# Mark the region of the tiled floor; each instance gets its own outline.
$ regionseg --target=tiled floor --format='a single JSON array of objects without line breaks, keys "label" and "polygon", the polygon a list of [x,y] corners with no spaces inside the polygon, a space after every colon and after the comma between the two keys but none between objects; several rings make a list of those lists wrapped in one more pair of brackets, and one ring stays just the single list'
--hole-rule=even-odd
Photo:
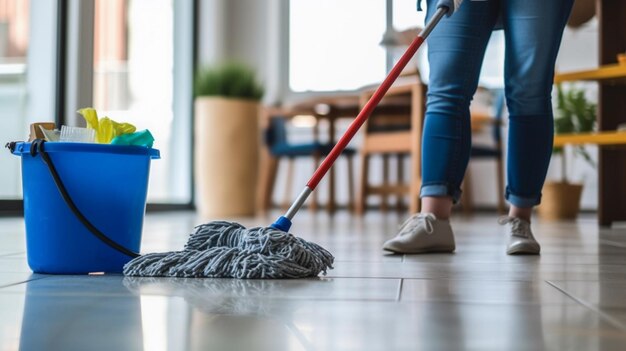
[{"label": "tiled floor", "polygon": [[[379,247],[403,218],[394,214],[384,215],[372,213],[361,219],[343,213],[331,218],[322,214],[315,216],[303,211],[294,224],[293,233],[323,245],[336,255],[335,268],[324,278],[304,280],[265,280],[124,278],[120,276],[51,276],[31,274],[26,263],[23,223],[21,219],[0,219],[0,350],[412,350],[430,349],[443,350],[626,350],[626,229],[599,230],[592,216],[584,218],[575,223],[535,223],[536,234],[543,246],[542,256],[506,256],[504,230],[496,224],[495,215],[454,219],[457,241],[457,253],[413,256],[395,256],[382,253]],[[149,215],[146,219],[142,252],[181,249],[192,226],[201,220],[191,213]],[[244,225],[267,225],[273,217],[243,220]]]}]

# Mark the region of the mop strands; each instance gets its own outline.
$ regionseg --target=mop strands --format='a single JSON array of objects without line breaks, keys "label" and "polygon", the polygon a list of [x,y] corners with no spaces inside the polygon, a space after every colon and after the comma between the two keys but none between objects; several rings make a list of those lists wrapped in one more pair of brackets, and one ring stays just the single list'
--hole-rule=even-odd
[{"label": "mop strands", "polygon": [[318,245],[271,227],[260,227],[247,229],[240,224],[224,221],[217,221],[197,226],[191,235],[183,251],[145,254],[134,259],[124,266],[124,274],[128,276],[229,278],[251,279],[274,278],[298,278],[315,277],[331,268],[335,258],[326,250]]}]

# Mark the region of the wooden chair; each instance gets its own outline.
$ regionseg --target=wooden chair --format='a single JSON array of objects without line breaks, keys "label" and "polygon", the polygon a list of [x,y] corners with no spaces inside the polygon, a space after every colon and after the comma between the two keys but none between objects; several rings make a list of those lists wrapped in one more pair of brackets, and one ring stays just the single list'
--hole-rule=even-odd
[{"label": "wooden chair", "polygon": [[[403,77],[392,86],[380,105],[373,113],[364,127],[362,146],[359,151],[361,166],[357,195],[356,214],[363,214],[366,210],[368,196],[377,195],[381,197],[381,209],[388,210],[388,197],[397,197],[396,208],[404,208],[403,199],[408,193],[409,197],[409,208],[411,212],[419,212],[419,191],[421,182],[420,167],[421,137],[425,106],[425,87],[418,73],[408,77]],[[370,162],[373,155],[381,155],[383,161],[382,174],[383,182],[379,185],[370,183]],[[391,181],[389,162],[392,157],[397,159],[396,181]],[[410,179],[405,180],[403,162],[404,157],[411,157]],[[361,107],[365,104],[374,92],[368,89],[361,95]]]}]

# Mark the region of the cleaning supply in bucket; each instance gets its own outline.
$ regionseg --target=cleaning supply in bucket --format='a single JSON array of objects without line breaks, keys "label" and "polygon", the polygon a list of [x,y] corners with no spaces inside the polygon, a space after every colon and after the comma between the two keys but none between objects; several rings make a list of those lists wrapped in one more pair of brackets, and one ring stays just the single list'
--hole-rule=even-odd
[{"label": "cleaning supply in bucket", "polygon": [[[49,142],[58,142],[60,139],[60,131],[56,129],[46,129],[42,126],[39,126],[40,129],[44,139]],[[31,141],[33,140],[28,140]]]},{"label": "cleaning supply in bucket", "polygon": [[138,132],[123,134],[118,136],[111,140],[111,145],[133,145],[147,147],[149,148],[153,146],[154,138],[149,130],[143,130]]},{"label": "cleaning supply in bucket", "polygon": [[96,136],[96,143],[109,144],[116,137],[125,134],[135,133],[136,127],[129,123],[119,123],[107,117],[99,118],[95,109],[91,108],[83,108],[78,111],[84,118],[89,129],[94,129]]},{"label": "cleaning supply in bucket", "polygon": [[44,132],[46,131],[53,130],[56,128],[56,124],[53,122],[37,122],[31,124],[29,129],[30,129],[28,141],[31,141],[37,139],[44,139],[45,137]]},{"label": "cleaning supply in bucket", "polygon": [[93,143],[95,139],[95,133],[93,129],[82,128],[76,127],[67,126],[63,125],[61,128],[59,141],[62,142],[90,143]]}]

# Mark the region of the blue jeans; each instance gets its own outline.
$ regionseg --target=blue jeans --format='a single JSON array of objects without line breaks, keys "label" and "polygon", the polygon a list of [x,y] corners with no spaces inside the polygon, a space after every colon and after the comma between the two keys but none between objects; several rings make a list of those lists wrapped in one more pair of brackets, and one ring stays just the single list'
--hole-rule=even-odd
[{"label": "blue jeans", "polygon": [[[477,87],[482,62],[488,41],[497,21],[501,20],[505,35],[505,93],[509,116],[509,125],[506,200],[517,207],[531,207],[539,203],[551,155],[553,139],[553,121],[551,95],[555,62],[564,28],[574,0],[498,0],[472,1],[466,0],[455,14],[448,18],[443,18],[428,38],[430,73],[422,151],[422,178],[421,197],[434,197],[449,196],[457,203],[461,193],[460,186],[470,157],[471,139],[469,106]],[[433,15],[438,0],[428,0],[427,19]]]}]

